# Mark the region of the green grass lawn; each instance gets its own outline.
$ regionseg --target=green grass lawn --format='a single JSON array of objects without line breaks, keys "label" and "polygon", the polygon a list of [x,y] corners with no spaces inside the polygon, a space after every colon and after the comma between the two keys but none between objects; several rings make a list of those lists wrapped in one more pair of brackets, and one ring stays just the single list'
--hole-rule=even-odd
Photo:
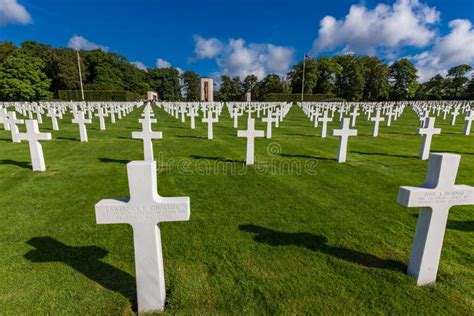
[{"label": "green grass lawn", "polygon": [[[164,139],[154,141],[154,150],[158,163],[158,188],[161,196],[189,196],[191,200],[191,221],[161,224],[167,295],[166,314],[366,314],[434,315],[474,314],[474,206],[451,208],[436,285],[417,287],[414,280],[405,273],[414,234],[418,209],[409,209],[396,204],[398,188],[403,185],[418,186],[424,181],[428,163],[417,158],[421,140],[414,132],[420,123],[410,108],[389,128],[382,124],[378,138],[371,137],[372,124],[361,116],[358,120],[359,137],[350,137],[347,163],[339,164],[335,161],[338,145],[337,137],[320,138],[320,128],[315,129],[300,109],[294,106],[271,140],[260,138],[256,140],[256,165],[247,167],[243,164],[246,139],[239,138],[226,109],[214,129],[214,141],[207,140],[207,126],[199,121],[194,131],[160,109],[154,108],[159,122],[152,128],[163,132]],[[70,123],[70,115],[60,122],[60,131],[52,132],[49,117],[39,129],[53,133],[53,140],[42,142],[47,168],[45,173],[35,173],[30,170],[28,143],[11,144],[9,131],[0,131],[0,314],[78,314],[132,314],[136,299],[132,231],[129,225],[96,225],[94,205],[103,198],[128,198],[126,162],[143,158],[142,141],[131,139],[131,132],[139,129],[139,109],[113,125],[108,122],[106,131],[99,131],[97,118],[88,128],[89,142],[80,144],[78,126]],[[462,154],[457,183],[474,186],[474,136],[463,136],[462,116],[457,125],[453,127],[439,119],[435,125],[442,128],[442,134],[433,138],[432,151]],[[332,122],[327,132],[339,126],[339,122]],[[240,119],[240,129],[245,129],[245,118]],[[265,125],[257,121],[257,127],[265,131]]]}]

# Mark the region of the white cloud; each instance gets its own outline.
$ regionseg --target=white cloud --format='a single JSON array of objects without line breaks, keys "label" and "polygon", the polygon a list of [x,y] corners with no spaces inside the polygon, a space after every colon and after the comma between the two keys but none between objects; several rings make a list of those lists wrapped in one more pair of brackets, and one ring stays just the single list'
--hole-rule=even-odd
[{"label": "white cloud", "polygon": [[147,68],[146,66],[143,62],[139,61],[135,61],[130,63],[132,64],[137,67],[137,68],[141,70],[145,70],[146,72]]},{"label": "white cloud", "polygon": [[421,3],[417,0],[397,0],[393,5],[379,4],[372,10],[362,5],[352,5],[345,18],[338,20],[331,16],[324,17],[320,22],[319,34],[313,45],[313,52],[329,51],[341,48],[360,53],[375,54],[378,49],[396,49],[402,46],[426,47],[435,37],[437,33],[431,28],[439,19],[440,13],[434,8]]},{"label": "white cloud", "polygon": [[457,20],[450,21],[449,25],[451,29],[450,33],[438,39],[432,49],[410,57],[414,61],[417,68],[419,77],[422,82],[427,80],[438,73],[445,75],[450,67],[456,66],[460,64],[474,64],[474,30],[472,24],[469,20]]},{"label": "white cloud", "polygon": [[97,44],[88,40],[81,36],[75,35],[70,38],[70,39],[68,43],[68,47],[77,50],[91,50],[100,49],[106,52],[110,49],[109,48],[105,46]]},{"label": "white cloud", "polygon": [[156,67],[159,68],[171,68],[171,63],[170,63],[166,60],[159,58],[156,61]]},{"label": "white cloud", "polygon": [[24,6],[18,3],[17,0],[0,0],[0,27],[9,24],[28,24],[33,22],[31,16]]},{"label": "white cloud", "polygon": [[215,38],[211,38],[207,39],[204,38],[199,35],[194,35],[195,47],[194,51],[195,53],[195,60],[200,59],[209,58],[213,58],[217,56],[222,50],[223,46],[222,42]]},{"label": "white cloud", "polygon": [[[293,60],[294,51],[292,48],[265,43],[261,44],[252,43],[248,44],[242,39],[229,39],[228,43],[224,44],[215,38],[207,39],[195,35],[196,49],[195,47],[196,57],[204,56],[215,59],[220,69],[220,74],[232,76],[238,76],[242,79],[248,75],[253,74],[262,79],[266,74],[273,73],[283,76],[286,75]],[[206,50],[203,54],[202,43],[212,43],[213,49]],[[200,41],[196,41],[197,37]]]}]

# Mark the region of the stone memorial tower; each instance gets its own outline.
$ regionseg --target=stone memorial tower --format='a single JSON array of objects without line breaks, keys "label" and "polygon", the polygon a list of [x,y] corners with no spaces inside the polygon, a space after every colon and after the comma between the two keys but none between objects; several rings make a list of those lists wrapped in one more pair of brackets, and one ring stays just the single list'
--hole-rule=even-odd
[{"label": "stone memorial tower", "polygon": [[209,78],[201,78],[201,96],[200,100],[203,102],[213,102],[213,79]]}]

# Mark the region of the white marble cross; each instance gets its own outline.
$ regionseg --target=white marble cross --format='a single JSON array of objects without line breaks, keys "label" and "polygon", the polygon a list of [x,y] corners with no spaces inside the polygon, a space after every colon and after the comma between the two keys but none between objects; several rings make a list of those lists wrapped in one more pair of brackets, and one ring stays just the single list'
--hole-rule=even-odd
[{"label": "white marble cross", "polygon": [[354,111],[350,113],[352,114],[350,114],[352,118],[351,127],[354,127],[356,123],[356,121],[357,117],[361,114],[358,111],[358,106],[354,106],[353,110]]},{"label": "white marble cross", "polygon": [[10,131],[10,125],[7,123],[5,123],[5,119],[9,118],[8,117],[7,109],[5,108],[0,108],[0,122],[3,123],[4,129],[6,131]]},{"label": "white marble cross", "polygon": [[416,278],[417,285],[423,285],[435,282],[441,254],[442,246],[446,228],[449,210],[452,206],[463,205],[474,205],[474,188],[466,185],[455,185],[455,181],[460,161],[461,156],[453,154],[446,154],[431,154],[425,183],[420,187],[400,187],[398,198],[398,203],[406,207],[420,207],[420,213],[418,218],[412,250],[408,266],[408,274]]},{"label": "white marble cross", "polygon": [[100,129],[101,130],[105,130],[106,128],[105,123],[105,119],[103,119],[107,116],[104,112],[103,108],[101,107],[99,107],[98,110],[98,114],[95,115],[98,117],[99,117]]},{"label": "white marble cross", "polygon": [[272,137],[272,123],[276,122],[278,120],[277,118],[273,116],[272,112],[269,110],[266,117],[262,119],[262,122],[267,123],[266,137],[267,139],[271,139]]},{"label": "white marble cross", "polygon": [[52,140],[51,133],[39,133],[38,122],[35,120],[26,120],[26,133],[21,133],[17,134],[17,140],[21,141],[25,140],[29,142],[30,156],[31,156],[32,166],[33,171],[45,171],[46,169],[42,147],[39,140]]},{"label": "white marble cross", "polygon": [[459,115],[459,111],[457,107],[456,107],[452,113],[452,117],[451,124],[453,126],[455,125],[457,116]]},{"label": "white marble cross", "polygon": [[395,114],[393,111],[393,110],[392,106],[390,106],[386,114],[387,116],[387,126],[389,127],[391,126],[392,118]]},{"label": "white marble cross", "polygon": [[151,128],[151,124],[156,122],[156,119],[146,118],[143,119],[139,119],[139,121],[142,125],[142,131],[138,132],[132,132],[132,139],[143,139],[144,157],[144,161],[154,161],[153,148],[152,139],[162,139],[162,132],[153,132]]},{"label": "white marble cross", "polygon": [[328,112],[327,109],[324,113],[323,117],[319,118],[318,117],[318,121],[322,122],[322,127],[321,136],[322,138],[326,138],[327,136],[327,124],[328,122],[332,122],[333,119],[329,117],[328,116]]},{"label": "white marble cross", "polygon": [[96,218],[97,224],[130,224],[133,230],[138,309],[139,313],[145,312],[162,311],[164,307],[166,295],[162,249],[161,243],[160,222],[183,221],[188,221],[190,217],[190,197],[161,197],[157,192],[156,161],[133,161],[127,164],[127,168],[130,197],[129,201],[105,199],[95,205]]},{"label": "white marble cross", "polygon": [[256,137],[264,137],[264,131],[259,130],[255,130],[255,119],[249,118],[248,119],[248,125],[247,130],[239,130],[237,136],[240,137],[246,137],[247,139],[246,158],[246,164],[249,165],[253,165],[254,163],[254,141]]},{"label": "white marble cross", "polygon": [[337,161],[340,163],[344,163],[346,160],[347,148],[348,142],[348,138],[351,136],[357,136],[358,131],[353,129],[350,129],[350,123],[351,119],[349,118],[343,118],[341,129],[334,129],[333,132],[333,136],[339,136],[340,138],[338,156]]},{"label": "white marble cross", "polygon": [[239,108],[237,107],[236,106],[233,110],[233,124],[234,122],[233,126],[234,128],[238,128],[238,122],[239,116],[241,116],[244,114],[242,113],[241,113]]},{"label": "white marble cross", "polygon": [[385,118],[380,115],[380,109],[377,109],[376,114],[376,116],[371,118],[370,120],[374,122],[373,133],[373,137],[377,137],[378,135],[379,128],[379,124],[380,122],[385,120]]},{"label": "white marble cross", "polygon": [[208,124],[208,139],[212,140],[213,138],[213,123],[217,122],[218,120],[217,118],[213,118],[213,111],[209,109],[207,117],[202,119],[202,122],[204,122]]},{"label": "white marble cross", "polygon": [[440,128],[434,128],[435,121],[435,117],[428,117],[424,128],[418,128],[416,133],[423,136],[423,138],[419,156],[419,159],[423,160],[427,160],[429,157],[432,138],[433,135],[442,133]]},{"label": "white marble cross", "polygon": [[464,134],[464,135],[469,136],[470,134],[472,122],[474,119],[474,109],[473,111],[472,109],[468,111],[465,118]]},{"label": "white marble cross", "polygon": [[54,131],[59,131],[58,122],[57,118],[60,117],[60,114],[57,113],[55,108],[54,107],[50,107],[49,109],[48,107],[48,112],[47,116],[51,118],[52,122],[52,127]]},{"label": "white marble cross", "polygon": [[42,116],[43,111],[42,110],[40,106],[39,105],[35,107],[35,111],[37,116],[37,122],[38,124],[42,124],[43,123]]},{"label": "white marble cross", "polygon": [[24,120],[16,118],[16,112],[14,111],[9,111],[7,117],[2,120],[4,120],[4,124],[8,124],[10,127],[12,142],[16,143],[21,142],[17,139],[17,135],[19,134],[19,129],[17,125],[18,124],[24,124]]},{"label": "white marble cross", "polygon": [[88,138],[86,126],[85,124],[91,124],[92,120],[90,119],[85,119],[84,114],[84,112],[80,111],[79,110],[76,114],[76,118],[73,118],[71,122],[79,125],[80,137],[80,141],[83,142],[88,142]]},{"label": "white marble cross", "polygon": [[191,124],[191,129],[195,129],[195,117],[199,116],[198,110],[193,107],[191,107],[189,111],[189,113],[187,113],[187,117],[188,115],[191,119],[190,118]]}]

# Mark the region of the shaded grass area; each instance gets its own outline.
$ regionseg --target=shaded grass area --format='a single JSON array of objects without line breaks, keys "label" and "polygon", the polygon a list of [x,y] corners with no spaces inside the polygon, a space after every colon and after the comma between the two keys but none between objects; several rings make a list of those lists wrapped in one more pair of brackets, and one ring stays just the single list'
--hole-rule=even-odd
[{"label": "shaded grass area", "polygon": [[[359,116],[357,126],[360,136],[349,138],[348,163],[338,164],[335,160],[338,144],[337,137],[320,138],[320,129],[315,129],[299,108],[293,107],[280,128],[273,130],[273,139],[256,139],[256,166],[245,166],[245,139],[237,138],[226,109],[214,130],[214,141],[207,140],[207,126],[199,121],[195,130],[189,129],[189,120],[184,124],[159,109],[154,109],[159,122],[153,128],[163,132],[164,139],[154,141],[154,150],[158,165],[158,189],[162,196],[191,196],[191,218],[189,222],[166,223],[161,225],[167,293],[166,314],[353,314],[380,313],[413,314],[474,314],[474,244],[473,207],[453,207],[450,213],[437,283],[427,287],[416,287],[414,280],[404,273],[410,252],[418,210],[400,207],[396,201],[399,186],[422,184],[428,163],[417,159],[421,137],[414,134],[419,122],[410,109],[388,129],[382,122],[379,138],[371,137],[372,124]],[[40,130],[53,133],[53,141],[42,142],[47,168],[45,173],[33,173],[30,169],[28,143],[12,144],[7,130],[0,133],[0,189],[2,193],[0,197],[0,305],[3,314],[132,314],[136,307],[132,231],[128,225],[99,225],[95,223],[94,204],[104,198],[128,197],[126,162],[143,158],[142,142],[131,139],[131,131],[140,129],[140,109],[113,125],[108,122],[106,131],[99,131],[97,118],[88,129],[89,143],[80,143],[78,127],[70,123],[70,115],[60,122],[60,131],[52,132],[50,119],[46,119]],[[432,151],[462,153],[457,183],[474,185],[474,138],[462,135],[462,117],[455,127],[439,120],[436,125],[443,129],[442,134],[433,138]],[[331,122],[328,130],[339,127],[339,122]],[[238,124],[242,130],[247,124],[242,117]],[[265,131],[265,125],[257,121],[257,128]]]}]

